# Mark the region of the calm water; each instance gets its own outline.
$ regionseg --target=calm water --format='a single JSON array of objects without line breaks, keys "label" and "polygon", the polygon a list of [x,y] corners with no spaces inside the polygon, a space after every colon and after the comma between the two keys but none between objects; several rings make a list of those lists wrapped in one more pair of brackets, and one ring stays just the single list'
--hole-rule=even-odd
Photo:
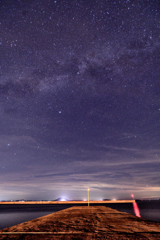
[{"label": "calm water", "polygon": [[[136,201],[139,208],[141,217],[152,221],[159,222],[160,222],[160,201],[156,201],[156,200],[154,201]],[[109,207],[116,209],[120,211],[129,213],[135,216],[132,204],[124,204],[120,203],[122,204],[111,204],[106,206]]]},{"label": "calm water", "polygon": [[35,219],[58,211],[68,207],[57,206],[53,205],[0,205],[0,229],[1,229],[19,224],[20,223]]},{"label": "calm water", "polygon": [[[71,206],[65,206],[45,205],[0,205],[0,229],[18,224],[27,221],[43,216],[59,211],[66,208]],[[137,202],[140,210],[141,217],[146,219],[158,222],[160,222],[160,201],[143,201]],[[116,209],[120,211],[126,212],[131,214],[134,215],[132,204],[108,204],[104,206],[110,207]]]},{"label": "calm water", "polygon": [[[137,201],[137,204],[139,208],[141,217],[146,219],[149,220],[153,221],[160,222],[160,201]],[[129,213],[135,216],[132,204],[111,204],[107,206],[113,208],[114,208],[120,211]]]}]

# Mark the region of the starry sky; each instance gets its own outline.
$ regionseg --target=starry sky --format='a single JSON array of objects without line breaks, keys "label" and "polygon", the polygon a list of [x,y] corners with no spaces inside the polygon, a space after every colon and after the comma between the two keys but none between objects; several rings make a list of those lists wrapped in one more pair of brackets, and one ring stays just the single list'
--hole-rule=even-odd
[{"label": "starry sky", "polygon": [[160,0],[44,0],[1,0],[0,15],[0,142],[0,200],[17,199],[55,199],[59,197],[65,197],[69,199],[82,199],[87,198],[87,189],[90,188],[90,198],[94,200],[109,198],[130,199],[130,194],[134,193],[136,198],[148,198],[155,199],[160,198],[160,180],[159,176],[160,164],[160,24]]}]

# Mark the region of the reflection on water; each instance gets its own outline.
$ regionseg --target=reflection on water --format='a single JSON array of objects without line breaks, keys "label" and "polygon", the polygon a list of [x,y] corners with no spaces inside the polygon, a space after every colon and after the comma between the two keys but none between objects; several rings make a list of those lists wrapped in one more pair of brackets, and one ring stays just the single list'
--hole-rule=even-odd
[{"label": "reflection on water", "polygon": [[[140,214],[142,218],[153,221],[160,222],[160,209],[140,209]],[[131,209],[117,209],[117,210],[128,213],[134,215],[135,215],[133,210]]]},{"label": "reflection on water", "polygon": [[[154,200],[156,201],[137,201],[137,204],[139,208],[141,217],[145,219],[153,221],[160,222],[160,201],[156,200],[158,201]],[[133,206],[130,204],[109,204],[111,205],[107,205],[107,207],[110,207],[118,210],[124,212],[129,213],[135,216]]]}]

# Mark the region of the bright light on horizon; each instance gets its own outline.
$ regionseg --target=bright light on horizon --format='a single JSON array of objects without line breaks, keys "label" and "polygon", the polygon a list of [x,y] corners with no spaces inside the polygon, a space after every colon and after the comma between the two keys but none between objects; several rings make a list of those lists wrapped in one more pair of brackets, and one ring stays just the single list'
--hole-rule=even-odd
[{"label": "bright light on horizon", "polygon": [[67,201],[67,199],[63,198],[62,197],[60,201]]}]

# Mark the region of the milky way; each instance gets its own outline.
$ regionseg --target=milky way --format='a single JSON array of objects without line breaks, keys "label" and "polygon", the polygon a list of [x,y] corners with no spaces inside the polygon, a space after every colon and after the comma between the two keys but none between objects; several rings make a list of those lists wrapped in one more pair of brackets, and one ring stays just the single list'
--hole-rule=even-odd
[{"label": "milky way", "polygon": [[45,199],[54,199],[60,197],[65,197],[73,199],[86,197],[88,186],[91,190],[90,194],[92,199],[109,198],[130,198],[130,192],[134,193],[136,198],[159,198],[160,182],[158,177],[160,160],[160,132],[159,128],[160,120],[160,5],[158,0],[150,1],[145,0],[109,1],[102,0],[84,1],[80,0],[34,1],[8,1],[2,1],[1,9],[0,40],[1,53],[0,58],[1,65],[0,72],[0,163],[1,199]]}]

